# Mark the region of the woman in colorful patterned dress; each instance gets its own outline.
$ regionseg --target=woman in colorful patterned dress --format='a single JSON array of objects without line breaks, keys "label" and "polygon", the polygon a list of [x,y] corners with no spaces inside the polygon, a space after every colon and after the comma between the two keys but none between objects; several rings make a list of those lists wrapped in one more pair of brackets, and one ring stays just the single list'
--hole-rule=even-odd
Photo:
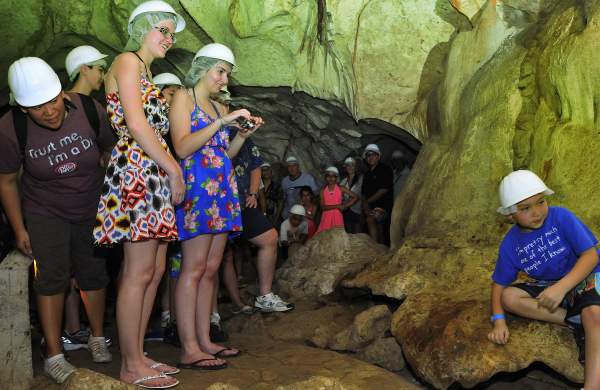
[{"label": "woman in colorful patterned dress", "polygon": [[[177,91],[173,99],[170,115],[173,145],[177,154],[180,158],[186,184],[186,193],[184,202],[176,211],[178,231],[182,242],[183,260],[181,273],[176,289],[176,311],[178,330],[182,347],[179,368],[218,370],[226,367],[226,358],[238,355],[239,351],[212,343],[209,335],[211,306],[216,277],[228,235],[241,231],[242,226],[236,179],[228,154],[235,155],[247,137],[262,124],[262,118],[254,117],[245,109],[237,110],[227,114],[223,107],[209,98],[227,85],[229,75],[235,64],[233,53],[225,46],[218,44],[209,44],[197,52],[184,82],[190,88]],[[245,119],[254,122],[253,130],[240,130],[235,138],[230,142],[228,125],[239,119]]]},{"label": "woman in colorful patterned dress", "polygon": [[169,130],[168,111],[166,103],[158,88],[153,83],[149,68],[154,59],[163,58],[175,41],[174,33],[184,29],[185,21],[166,3],[156,0],[143,3],[135,9],[129,19],[129,40],[125,48],[126,52],[116,57],[105,78],[108,117],[119,138],[108,164],[98,210],[94,236],[97,245],[110,245],[123,241],[124,255],[117,301],[117,322],[122,359],[120,377],[122,381],[150,388],[169,388],[179,383],[176,379],[165,375],[180,372],[175,368],[149,359],[143,355],[143,336],[150,316],[158,285],[165,268],[165,254],[167,242],[178,238],[173,205],[182,201],[185,190],[181,169],[170,153],[163,138]]}]

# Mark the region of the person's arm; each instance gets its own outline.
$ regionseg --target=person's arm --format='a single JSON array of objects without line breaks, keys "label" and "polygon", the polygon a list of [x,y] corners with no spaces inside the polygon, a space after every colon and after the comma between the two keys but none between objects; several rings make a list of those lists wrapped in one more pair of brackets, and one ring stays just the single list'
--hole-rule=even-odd
[{"label": "person's arm", "polygon": [[258,189],[260,185],[261,175],[261,168],[257,167],[251,171],[250,176],[250,184],[249,191],[246,198],[245,203],[246,207],[251,208],[256,208],[258,199]]},{"label": "person's arm", "polygon": [[501,299],[505,287],[497,283],[493,282],[492,285],[491,298],[492,318],[494,318],[493,323],[493,330],[488,335],[489,340],[497,344],[506,344],[509,339],[509,332]]},{"label": "person's arm", "polygon": [[364,201],[368,204],[375,202],[381,198],[386,194],[390,191],[389,190],[384,188],[380,188],[382,189],[378,189],[377,192],[367,199]]},{"label": "person's arm", "polygon": [[346,194],[349,198],[346,202],[342,204],[340,210],[342,211],[346,210],[355,204],[358,200],[358,195],[346,188],[342,186],[340,186],[340,188],[343,194]]},{"label": "person's arm", "polygon": [[574,267],[561,279],[556,283],[546,289],[536,297],[540,306],[546,308],[552,312],[559,306],[567,292],[568,292],[574,288],[591,273],[598,263],[598,255],[595,247],[592,247],[582,253],[578,259]]},{"label": "person's arm", "polygon": [[15,234],[17,248],[26,255],[33,258],[29,236],[24,224],[18,188],[18,170],[17,172],[4,174],[0,174],[0,199],[10,224]]},{"label": "person's arm", "polygon": [[266,202],[266,197],[265,193],[264,188],[261,188],[258,193],[258,200],[259,206],[264,215],[265,214],[266,214],[267,203]]}]

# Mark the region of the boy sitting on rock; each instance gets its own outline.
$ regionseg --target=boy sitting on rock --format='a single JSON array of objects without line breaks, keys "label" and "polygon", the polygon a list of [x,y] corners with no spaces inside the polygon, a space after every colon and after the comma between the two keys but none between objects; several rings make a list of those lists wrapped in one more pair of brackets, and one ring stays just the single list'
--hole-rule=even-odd
[{"label": "boy sitting on rock", "polygon": [[[600,266],[598,262],[597,240],[589,229],[569,210],[559,207],[549,207],[545,198],[553,193],[538,176],[528,170],[520,170],[511,173],[502,180],[499,189],[501,206],[497,211],[507,216],[515,224],[506,235],[501,243],[493,279],[491,300],[493,329],[488,335],[489,340],[498,344],[506,344],[510,336],[504,310],[523,317],[565,325],[575,329],[576,340],[580,349],[580,363],[585,362],[585,389],[600,389],[600,297],[597,292],[600,287]],[[525,283],[510,284],[516,280],[519,271],[524,271],[530,279]]]}]

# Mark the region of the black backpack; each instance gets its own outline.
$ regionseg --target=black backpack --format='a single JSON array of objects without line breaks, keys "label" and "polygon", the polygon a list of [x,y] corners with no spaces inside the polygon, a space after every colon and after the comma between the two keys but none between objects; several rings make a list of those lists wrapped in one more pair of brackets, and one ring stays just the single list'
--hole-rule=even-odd
[{"label": "black backpack", "polygon": [[[21,154],[24,154],[27,142],[27,136],[28,132],[27,125],[27,115],[18,108],[13,108],[12,110],[15,133],[18,141]],[[98,112],[93,98],[87,95],[80,94],[76,93],[81,99],[83,108],[89,122],[97,137],[99,134],[99,130],[100,124],[98,116]],[[65,99],[65,104],[75,107],[69,100]]]},{"label": "black backpack", "polygon": [[[14,235],[2,206],[0,204],[0,263],[10,251],[15,248]],[[27,115],[18,108],[13,108],[12,111],[15,134],[18,141],[21,154],[24,155],[27,142],[27,136],[28,132],[27,123]],[[95,132],[96,138],[99,134],[100,123],[96,106],[93,98],[86,95],[78,94],[81,99],[83,108],[90,125]],[[74,106],[69,100],[65,100],[66,105]]]}]

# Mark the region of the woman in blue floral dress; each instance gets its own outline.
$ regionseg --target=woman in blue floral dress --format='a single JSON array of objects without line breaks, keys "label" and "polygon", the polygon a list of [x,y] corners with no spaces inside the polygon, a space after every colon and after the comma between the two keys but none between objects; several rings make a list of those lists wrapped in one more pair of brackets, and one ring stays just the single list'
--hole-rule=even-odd
[{"label": "woman in blue floral dress", "polygon": [[[176,315],[179,335],[182,347],[179,367],[193,369],[217,369],[227,367],[224,358],[237,356],[240,351],[212,343],[209,337],[211,305],[217,275],[228,235],[238,233],[242,230],[242,226],[236,179],[228,153],[235,154],[249,135],[261,125],[262,118],[252,117],[245,108],[227,114],[223,106],[209,98],[227,85],[229,75],[235,64],[233,53],[225,46],[218,44],[209,44],[197,52],[184,83],[190,88],[177,91],[173,99],[169,115],[174,148],[180,158],[186,187],[184,202],[175,210],[179,235],[182,245],[183,259],[181,272],[176,289]],[[252,131],[240,131],[232,141],[229,137],[229,125],[242,118],[252,121],[256,124]]]}]

